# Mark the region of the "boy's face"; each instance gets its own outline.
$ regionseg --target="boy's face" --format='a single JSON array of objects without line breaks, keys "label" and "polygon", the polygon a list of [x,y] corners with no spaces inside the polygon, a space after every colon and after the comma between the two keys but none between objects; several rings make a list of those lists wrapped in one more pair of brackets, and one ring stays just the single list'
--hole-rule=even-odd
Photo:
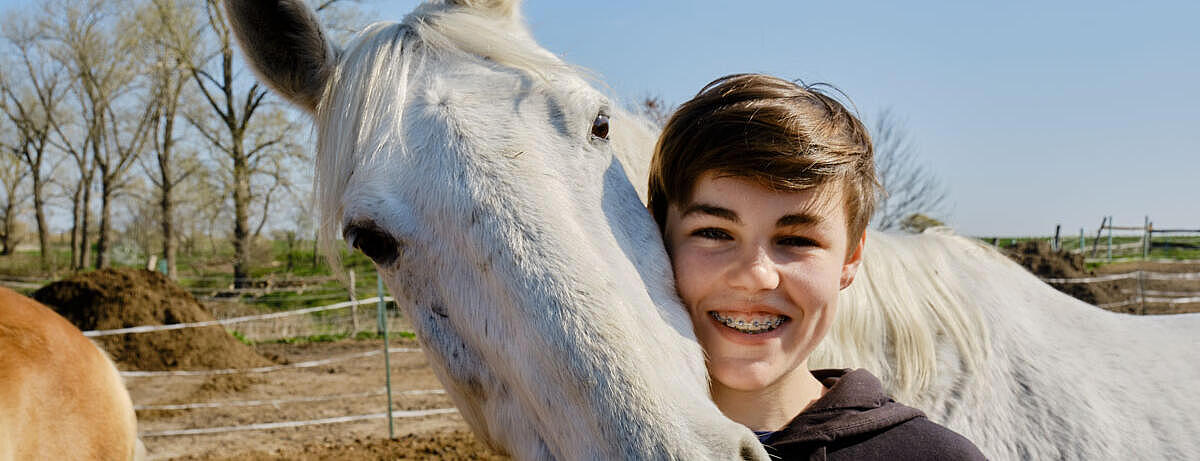
[{"label": "boy's face", "polygon": [[[715,385],[741,391],[763,390],[795,371],[807,373],[807,358],[828,330],[835,316],[838,291],[850,284],[861,259],[861,237],[849,240],[842,188],[828,185],[800,192],[777,192],[741,178],[715,176],[710,172],[697,180],[691,203],[669,206],[665,232],[679,292],[689,309],[697,337],[707,353],[709,369]],[[849,244],[857,248],[848,257]]]}]

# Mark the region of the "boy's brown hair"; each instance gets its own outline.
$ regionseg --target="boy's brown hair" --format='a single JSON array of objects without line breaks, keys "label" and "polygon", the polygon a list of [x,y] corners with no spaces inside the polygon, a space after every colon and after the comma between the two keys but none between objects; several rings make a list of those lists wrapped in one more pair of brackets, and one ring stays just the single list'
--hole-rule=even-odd
[{"label": "boy's brown hair", "polygon": [[836,182],[841,183],[844,191],[848,233],[852,244],[865,230],[873,213],[879,184],[876,176],[871,139],[865,126],[839,102],[812,87],[761,74],[737,74],[722,77],[708,84],[694,98],[680,106],[667,122],[655,148],[650,169],[648,206],[662,229],[665,224],[668,206],[689,203],[696,181],[705,173],[750,179],[775,190],[794,192]]}]

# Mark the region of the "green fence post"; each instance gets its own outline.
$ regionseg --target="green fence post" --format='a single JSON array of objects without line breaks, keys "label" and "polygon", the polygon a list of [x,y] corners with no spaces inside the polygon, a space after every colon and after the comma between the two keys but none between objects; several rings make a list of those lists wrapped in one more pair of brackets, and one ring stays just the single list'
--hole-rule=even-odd
[{"label": "green fence post", "polygon": [[389,439],[395,439],[394,434],[393,408],[392,393],[390,375],[390,363],[387,327],[385,293],[381,275],[377,270],[378,312],[379,328],[382,333],[384,347],[387,403]]},{"label": "green fence post", "polygon": [[1086,257],[1085,250],[1085,238],[1084,229],[1085,228],[1081,227],[1080,232],[1080,240],[1079,242],[1080,254],[1084,254]]}]

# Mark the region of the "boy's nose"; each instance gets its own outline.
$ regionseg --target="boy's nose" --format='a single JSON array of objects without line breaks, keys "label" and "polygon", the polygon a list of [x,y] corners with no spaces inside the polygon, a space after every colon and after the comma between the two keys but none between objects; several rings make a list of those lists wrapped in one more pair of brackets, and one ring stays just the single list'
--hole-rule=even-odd
[{"label": "boy's nose", "polygon": [[730,283],[733,287],[749,291],[772,290],[778,287],[780,280],[780,276],[776,264],[771,259],[766,250],[760,247],[749,250],[743,258],[741,263],[730,272]]}]

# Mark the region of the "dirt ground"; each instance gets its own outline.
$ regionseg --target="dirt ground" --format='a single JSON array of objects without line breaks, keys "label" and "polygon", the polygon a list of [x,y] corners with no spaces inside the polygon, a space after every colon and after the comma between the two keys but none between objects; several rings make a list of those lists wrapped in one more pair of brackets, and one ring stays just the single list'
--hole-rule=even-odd
[{"label": "dirt ground", "polygon": [[[242,427],[250,425],[376,414],[386,412],[384,356],[373,355],[313,367],[228,375],[127,377],[126,383],[136,406],[216,404],[188,409],[145,408],[138,411],[139,425],[150,459],[215,460],[363,460],[406,459],[492,460],[507,459],[487,449],[473,436],[457,412],[399,418],[395,422],[396,439],[388,439],[387,419],[379,418],[282,428],[224,431],[208,434],[180,435],[155,434],[175,430]],[[197,370],[292,364],[383,350],[382,340],[349,340],[296,344],[266,343],[248,346],[218,327],[211,327],[100,338],[123,370]],[[83,329],[104,329],[213,319],[209,309],[163,277],[148,271],[122,270],[87,273],[43,288],[34,296],[51,305]],[[454,409],[450,398],[446,396],[422,352],[391,353],[393,409],[400,411]],[[1200,272],[1200,264],[1167,264],[1152,262],[1125,262],[1088,270],[1079,256],[1050,252],[1048,246],[1031,245],[1012,249],[1013,258],[1042,277],[1072,278],[1143,270],[1159,272]],[[1095,305],[1129,299],[1136,280],[1059,287],[1063,290]],[[1142,282],[1145,291],[1200,291],[1200,281],[1148,281]],[[1184,304],[1146,304],[1143,314],[1162,314],[1200,311],[1200,303]],[[393,337],[390,347],[420,349],[415,340]],[[1112,309],[1124,312],[1141,312],[1141,304]],[[401,321],[399,330],[411,330]],[[310,401],[287,402],[301,397]]]},{"label": "dirt ground", "polygon": [[[135,406],[202,404],[199,408],[145,408],[138,410],[139,428],[150,459],[225,460],[328,460],[417,459],[484,460],[504,459],[477,442],[445,394],[415,340],[393,337],[388,346],[413,350],[391,354],[393,409],[400,411],[450,409],[448,413],[396,419],[394,441],[388,438],[387,418],[379,418],[284,428],[245,430],[247,425],[314,420],[386,413],[387,405],[383,354],[354,358],[318,366],[265,372],[192,376],[127,376],[125,380]],[[383,340],[349,340],[300,344],[244,344],[219,326],[98,337],[98,341],[123,371],[162,371],[236,369],[292,364],[383,351]],[[32,295],[86,331],[214,320],[210,308],[158,273],[133,269],[108,269],[75,275],[43,287]],[[173,435],[156,433],[191,429],[243,427],[209,434]],[[398,331],[412,330],[402,319],[399,325],[389,322]]]},{"label": "dirt ground", "polygon": [[[385,412],[386,396],[381,394],[385,381],[383,355],[379,355],[310,368],[300,368],[267,373],[202,377],[131,377],[126,380],[136,406],[208,402],[261,401],[337,395],[358,395],[329,401],[182,410],[138,410],[139,432],[146,433],[180,429],[234,426],[285,421],[298,421]],[[213,460],[371,460],[398,459],[505,460],[478,442],[457,413],[394,420],[397,440],[388,440],[387,419],[381,419],[277,429],[229,432],[217,434],[143,437],[150,459]],[[442,390],[422,352],[391,353],[394,410],[416,410],[454,408],[450,398],[444,394],[412,394],[405,391]],[[254,347],[260,355],[282,365],[382,349],[382,340],[345,340],[337,342],[300,344],[263,344]],[[419,348],[414,340],[389,340],[389,347]]]}]

